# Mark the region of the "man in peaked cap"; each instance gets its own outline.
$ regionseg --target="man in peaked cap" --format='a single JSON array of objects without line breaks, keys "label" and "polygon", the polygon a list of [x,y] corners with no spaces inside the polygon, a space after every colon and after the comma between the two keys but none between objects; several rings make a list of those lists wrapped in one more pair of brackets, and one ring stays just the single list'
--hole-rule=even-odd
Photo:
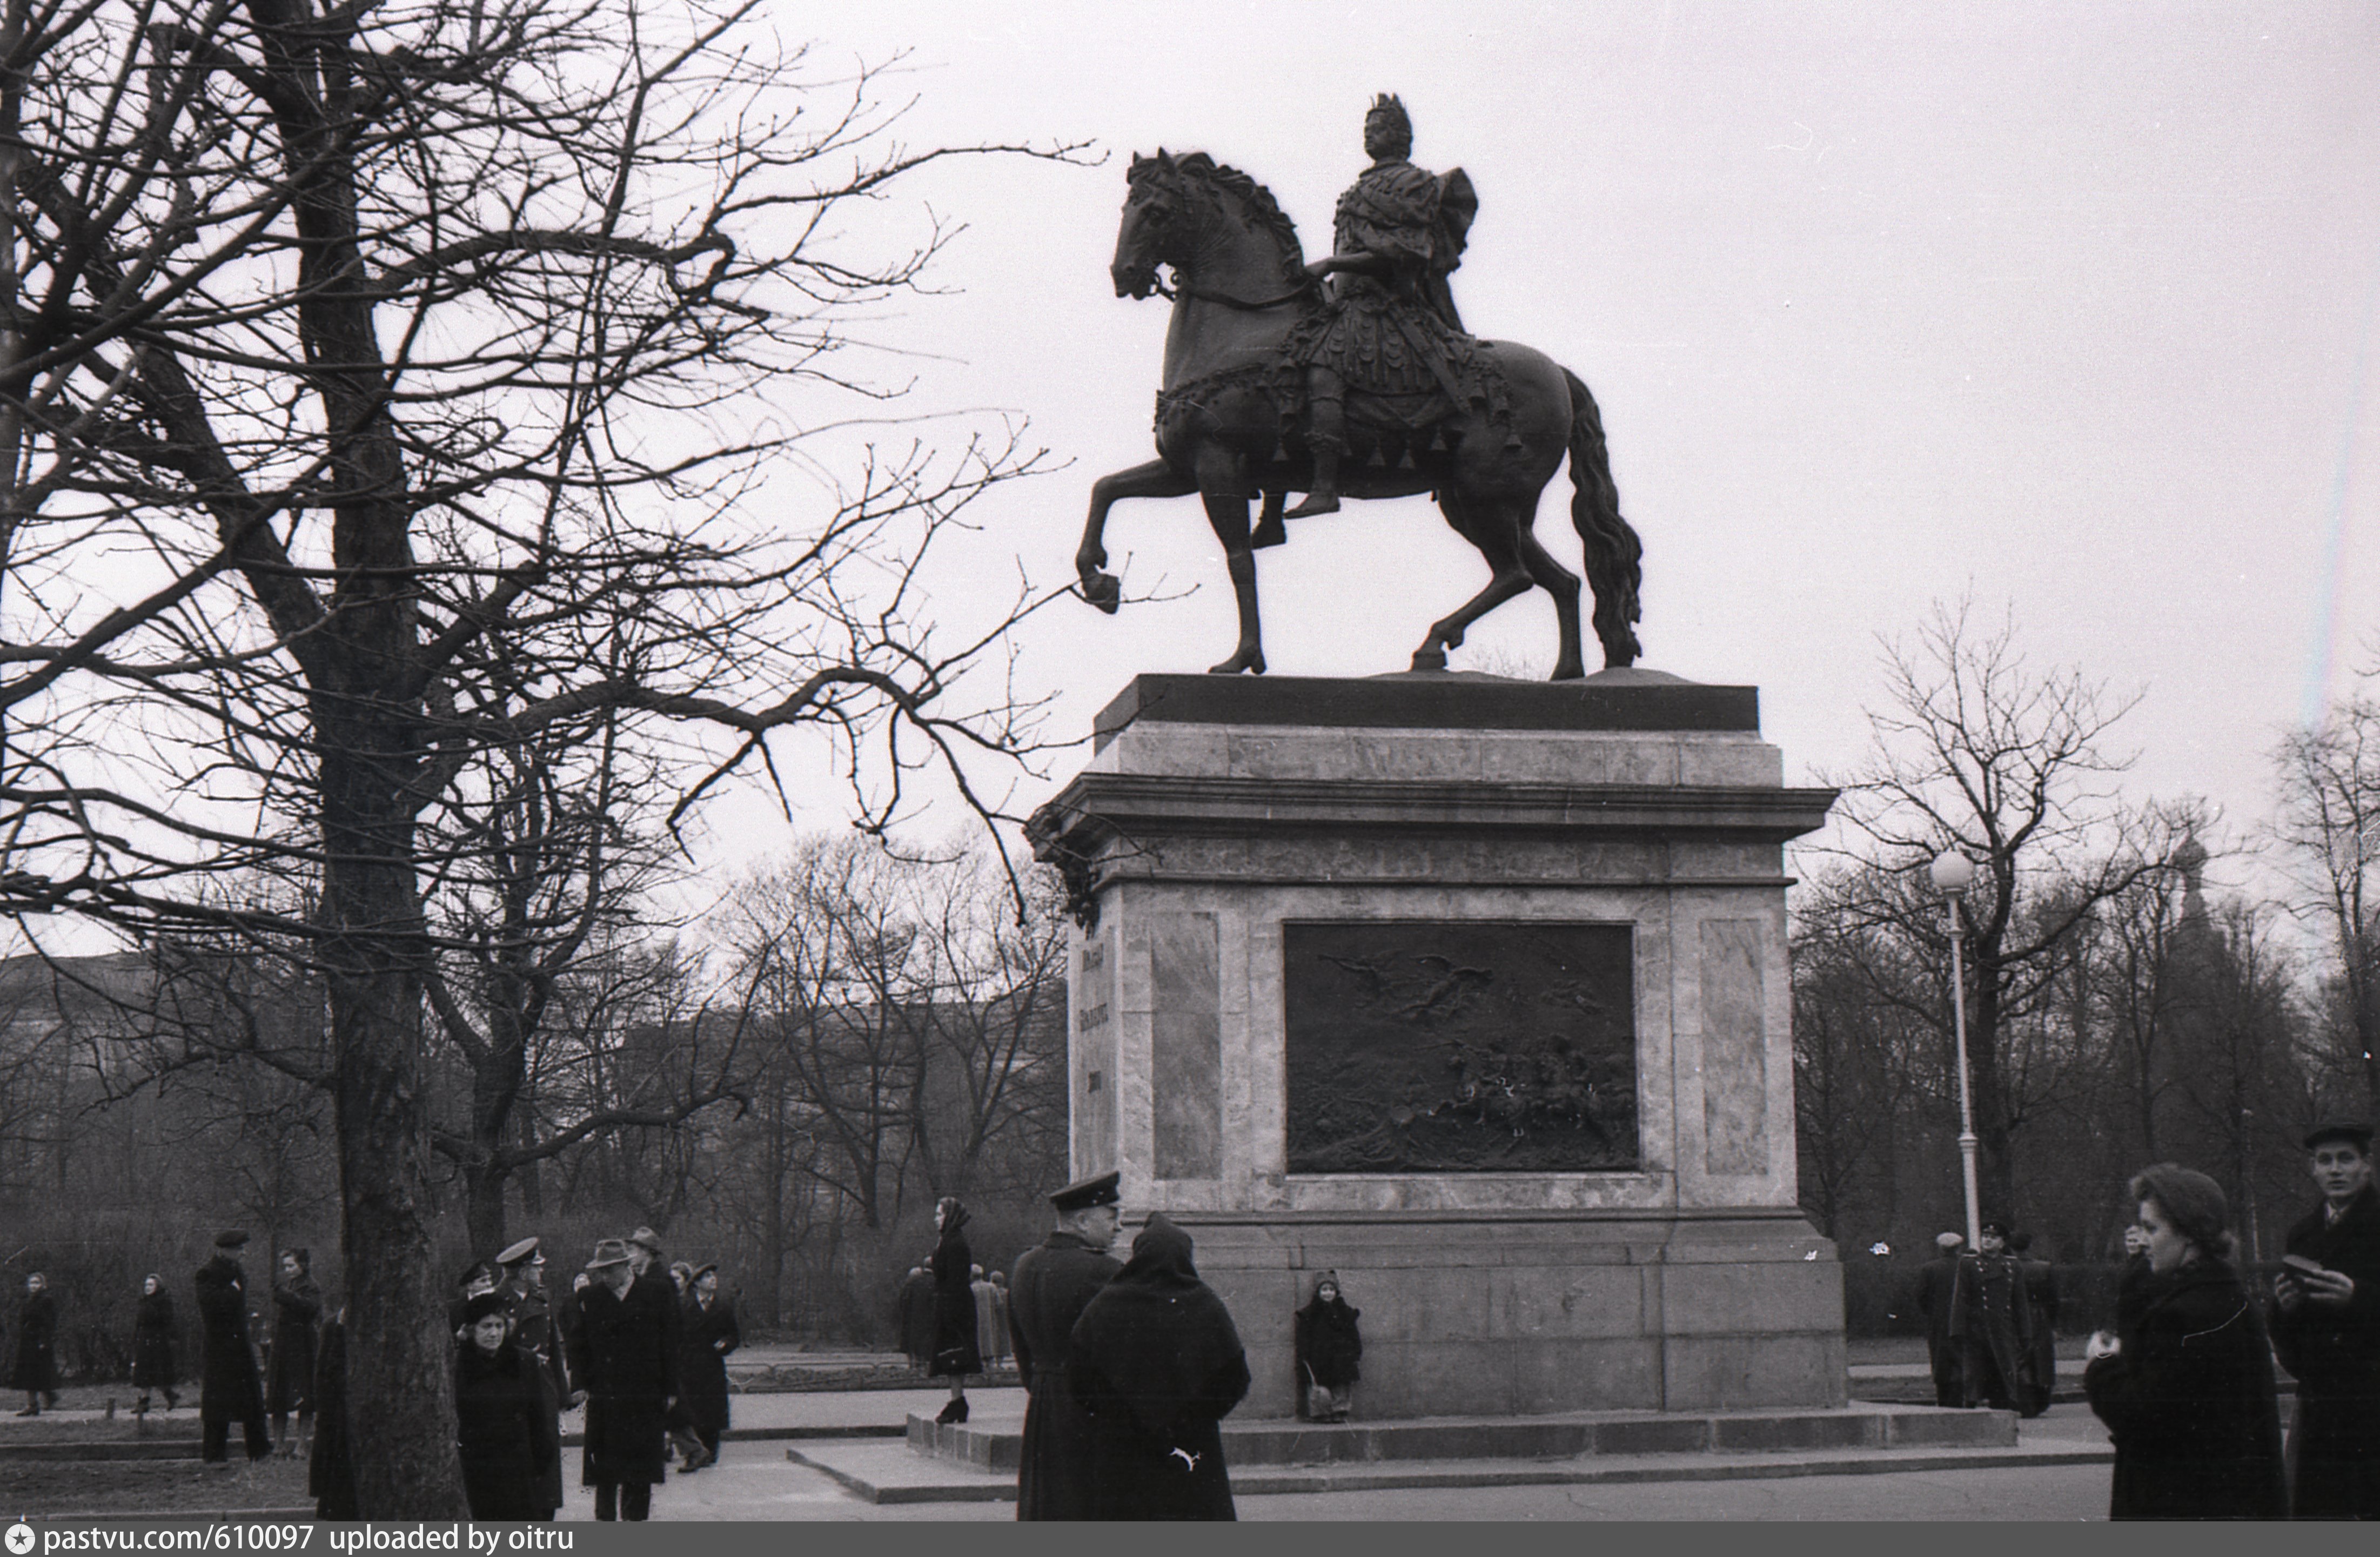
[{"label": "man in peaked cap", "polygon": [[249,1241],[245,1232],[224,1231],[214,1239],[215,1254],[193,1277],[201,1324],[201,1461],[220,1463],[226,1459],[229,1425],[236,1419],[241,1423],[249,1460],[260,1461],[271,1453],[272,1441],[264,1413],[261,1374],[249,1336],[249,1311],[245,1291],[245,1273],[236,1252]]},{"label": "man in peaked cap", "polygon": [[2298,1381],[2294,1425],[2288,1446],[2294,1519],[2380,1519],[2380,1192],[2374,1189],[2373,1128],[2360,1118],[2332,1118],[2302,1138],[2322,1204],[2290,1228],[2287,1240],[2289,1263],[2277,1280],[2271,1333],[2280,1359]]},{"label": "man in peaked cap", "polygon": [[1097,1517],[1092,1448],[1098,1427],[1072,1396],[1067,1379],[1071,1334],[1085,1308],[1122,1267],[1106,1253],[1115,1238],[1120,1214],[1120,1174],[1111,1172],[1068,1185],[1050,1197],[1057,1225],[1043,1245],[1026,1252],[1016,1262],[1011,1281],[1009,1325],[1018,1369],[1028,1392],[1018,1484],[1018,1520],[1067,1520]]},{"label": "man in peaked cap", "polygon": [[497,1291],[504,1298],[514,1325],[512,1343],[529,1355],[535,1365],[542,1405],[555,1425],[546,1463],[537,1467],[538,1502],[551,1514],[564,1502],[559,1433],[561,1410],[572,1398],[563,1345],[544,1283],[540,1239],[531,1235],[504,1247],[495,1260],[504,1271],[504,1282]]}]

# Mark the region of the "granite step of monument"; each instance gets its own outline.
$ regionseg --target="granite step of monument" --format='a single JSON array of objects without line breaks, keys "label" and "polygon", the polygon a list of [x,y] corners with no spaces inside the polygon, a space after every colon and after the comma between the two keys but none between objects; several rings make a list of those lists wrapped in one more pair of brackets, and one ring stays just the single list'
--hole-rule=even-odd
[{"label": "granite step of monument", "polygon": [[[2112,1450],[2103,1444],[2056,1443],[2039,1446],[1828,1449],[1588,1455],[1571,1459],[1502,1458],[1356,1462],[1307,1466],[1234,1466],[1229,1474],[1237,1496],[1431,1489],[1675,1482],[2100,1465],[2112,1462]],[[875,1441],[812,1441],[787,1451],[787,1460],[820,1471],[860,1498],[877,1504],[1014,1502],[1015,1477],[913,1453],[904,1446]]]},{"label": "granite step of monument", "polygon": [[186,1438],[140,1438],[100,1441],[61,1441],[20,1440],[0,1442],[0,1462],[88,1462],[196,1459],[200,1455],[201,1441],[196,1436]]},{"label": "granite step of monument", "polygon": [[[1288,1420],[1223,1424],[1225,1458],[1233,1468],[1415,1461],[1576,1459],[1582,1457],[1803,1451],[2010,1448],[2017,1442],[2017,1415],[2009,1411],[1945,1409],[1928,1405],[1860,1404],[1841,1408],[1763,1409],[1711,1412],[1585,1412],[1520,1417],[1449,1417],[1328,1425]],[[995,1474],[1014,1475],[1021,1457],[1022,1417],[1003,1416],[946,1426],[920,1414],[908,1418],[907,1447],[917,1454]]]}]

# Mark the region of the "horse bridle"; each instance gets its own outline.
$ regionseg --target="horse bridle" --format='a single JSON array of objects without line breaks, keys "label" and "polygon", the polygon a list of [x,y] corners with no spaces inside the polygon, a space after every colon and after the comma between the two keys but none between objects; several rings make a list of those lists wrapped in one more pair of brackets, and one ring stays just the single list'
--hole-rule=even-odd
[{"label": "horse bridle", "polygon": [[[1305,275],[1289,290],[1269,298],[1249,300],[1199,287],[1185,286],[1168,287],[1156,276],[1151,266],[1151,287],[1153,294],[1172,301],[1184,298],[1215,303],[1244,311],[1259,311],[1294,301],[1311,292],[1317,285],[1316,277]],[[1177,175],[1174,189],[1181,188]]]}]

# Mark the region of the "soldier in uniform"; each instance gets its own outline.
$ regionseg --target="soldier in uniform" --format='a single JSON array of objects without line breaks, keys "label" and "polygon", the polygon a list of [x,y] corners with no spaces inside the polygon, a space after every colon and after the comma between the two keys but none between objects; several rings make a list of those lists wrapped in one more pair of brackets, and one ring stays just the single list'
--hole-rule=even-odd
[{"label": "soldier in uniform", "polygon": [[1981,1223],[1979,1250],[1961,1256],[1955,1276],[1950,1333],[1962,1344],[1962,1368],[1965,1401],[1970,1406],[1983,1400],[1997,1409],[2021,1409],[2021,1363],[2032,1345],[2033,1321],[2022,1273],[2015,1259],[2006,1251],[2007,1222],[1988,1218]]},{"label": "soldier in uniform", "polygon": [[553,1420],[554,1431],[548,1442],[552,1451],[538,1473],[538,1492],[549,1519],[564,1500],[559,1417],[565,1405],[577,1403],[571,1392],[562,1342],[544,1284],[544,1262],[539,1237],[531,1236],[506,1247],[496,1258],[504,1278],[497,1291],[504,1298],[513,1322],[512,1344],[533,1357],[544,1407]]},{"label": "soldier in uniform", "polygon": [[1096,1425],[1069,1392],[1070,1335],[1083,1310],[1122,1267],[1105,1252],[1114,1242],[1119,1220],[1120,1175],[1112,1172],[1070,1185],[1050,1196],[1058,1224],[1043,1244],[1019,1257],[1010,1283],[1009,1330],[1020,1376],[1029,1391],[1019,1473],[1018,1520],[1064,1520],[1096,1518],[1093,1454]]},{"label": "soldier in uniform", "polygon": [[1337,511],[1339,465],[1347,446],[1344,402],[1350,387],[1405,404],[1427,403],[1441,392],[1453,414],[1486,404],[1510,435],[1510,413],[1500,375],[1482,364],[1457,315],[1447,277],[1458,264],[1478,201],[1462,170],[1436,176],[1410,162],[1413,126],[1399,98],[1378,96],[1365,119],[1364,145],[1373,163],[1336,204],[1333,252],[1305,266],[1315,279],[1335,276],[1324,311],[1294,332],[1285,349],[1293,365],[1303,365],[1307,441],[1315,465],[1308,498],[1283,516],[1296,517]]},{"label": "soldier in uniform", "polygon": [[2289,1443],[2292,1517],[2301,1519],[2380,1519],[2380,1190],[2374,1190],[2372,1127],[2359,1120],[2326,1121],[2302,1139],[2323,1202],[2289,1230],[2285,1268],[2277,1281],[2272,1332],[2278,1356],[2298,1381],[2295,1421]]},{"label": "soldier in uniform", "polygon": [[202,1461],[220,1463],[226,1459],[229,1425],[234,1418],[241,1422],[249,1460],[263,1460],[273,1447],[265,1417],[260,1371],[249,1336],[249,1318],[243,1269],[235,1252],[249,1241],[246,1232],[226,1231],[214,1239],[216,1253],[193,1277],[201,1324],[202,1389],[201,1400]]}]

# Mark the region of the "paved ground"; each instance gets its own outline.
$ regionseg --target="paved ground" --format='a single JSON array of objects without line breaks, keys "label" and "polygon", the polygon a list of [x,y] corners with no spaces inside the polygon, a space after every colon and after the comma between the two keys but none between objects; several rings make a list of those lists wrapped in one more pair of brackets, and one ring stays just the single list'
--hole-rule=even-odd
[{"label": "paved ground", "polygon": [[[2105,1518],[2109,1468],[2093,1466],[1922,1472],[1689,1483],[1395,1490],[1240,1498],[1239,1515],[1248,1521],[1629,1520],[1798,1521],[1827,1520],[2085,1520]],[[844,1490],[823,1474],[785,1461],[781,1441],[727,1443],[722,1463],[690,1477],[675,1475],[654,1496],[655,1521],[783,1520],[802,1521],[1013,1521],[1010,1503],[871,1504]],[[2060,1405],[2020,1428],[2020,1442],[2104,1442],[2104,1433],[2083,1405]],[[565,1519],[592,1518],[591,1493],[574,1487]],[[1019,1409],[1013,1392],[970,1392],[986,1408]],[[933,1407],[942,1396],[937,1392],[898,1392],[906,1408]],[[811,1405],[809,1422],[856,1416]],[[768,1401],[816,1403],[856,1397],[773,1396]],[[870,1413],[895,1394],[880,1391],[863,1398]],[[737,1421],[758,1426],[737,1401]]]}]

